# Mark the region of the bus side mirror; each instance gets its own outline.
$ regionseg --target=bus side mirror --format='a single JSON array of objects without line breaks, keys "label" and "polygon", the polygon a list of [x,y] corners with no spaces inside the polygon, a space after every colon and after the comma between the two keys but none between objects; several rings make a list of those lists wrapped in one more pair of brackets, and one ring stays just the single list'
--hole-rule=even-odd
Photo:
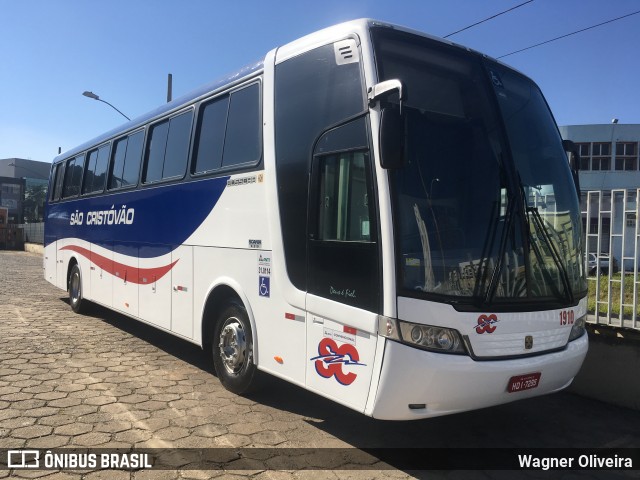
[{"label": "bus side mirror", "polygon": [[[369,106],[372,107],[379,102],[381,105],[381,119],[379,136],[380,154],[381,166],[386,169],[392,169],[401,168],[404,164],[404,141],[405,137],[404,132],[405,125],[402,106],[404,99],[404,90],[402,82],[398,79],[391,79],[379,83],[370,88],[368,92],[368,96]],[[388,98],[394,94],[398,95],[399,105],[388,103]]]},{"label": "bus side mirror", "polygon": [[577,146],[573,141],[569,140],[563,140],[562,142],[565,152],[569,152],[571,154],[569,158],[570,158],[569,163],[572,175],[578,196],[580,198],[579,172],[580,162],[580,157],[579,150]]},{"label": "bus side mirror", "polygon": [[381,113],[380,136],[380,156],[381,166],[386,169],[395,169],[402,168],[405,163],[405,153],[404,116],[400,113],[400,109],[395,106],[390,106],[383,109]]}]

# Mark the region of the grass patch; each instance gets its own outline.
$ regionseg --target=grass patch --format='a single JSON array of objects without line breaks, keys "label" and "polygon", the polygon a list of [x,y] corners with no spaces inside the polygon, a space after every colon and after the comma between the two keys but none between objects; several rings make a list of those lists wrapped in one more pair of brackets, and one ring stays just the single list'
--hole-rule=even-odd
[{"label": "grass patch", "polygon": [[[624,275],[621,273],[616,273],[611,276],[602,274],[599,278],[595,277],[588,277],[588,284],[589,289],[588,300],[588,313],[595,314],[596,308],[596,287],[599,283],[599,300],[606,303],[599,303],[598,308],[600,315],[607,315],[607,295],[610,288],[611,290],[611,316],[620,317],[620,313],[621,304],[620,300],[621,290],[624,289],[623,303],[629,305],[634,303],[633,293],[634,289],[634,275]],[[633,314],[633,308],[625,306],[623,309],[623,317],[630,319]],[[639,293],[636,297],[636,303],[640,294],[640,275],[638,278],[639,282],[638,289]],[[637,313],[640,314],[640,305]]]}]

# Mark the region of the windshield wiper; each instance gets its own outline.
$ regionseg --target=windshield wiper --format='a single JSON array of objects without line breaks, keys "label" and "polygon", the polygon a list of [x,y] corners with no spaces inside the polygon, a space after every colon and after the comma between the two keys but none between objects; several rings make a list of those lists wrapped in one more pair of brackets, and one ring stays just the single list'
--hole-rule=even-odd
[{"label": "windshield wiper", "polygon": [[[504,259],[508,242],[509,233],[513,224],[514,210],[516,202],[513,196],[509,196],[507,200],[508,204],[503,221],[504,223],[495,267],[492,272],[486,292],[484,300],[485,304],[491,303],[497,290],[500,275],[503,267]],[[488,269],[488,255],[487,257],[487,267]]]},{"label": "windshield wiper", "polygon": [[[570,303],[574,303],[574,296],[567,270],[557,249],[551,237],[551,235],[540,214],[537,207],[532,207],[526,206],[525,210],[528,217],[530,213],[534,224],[537,230],[542,233],[542,237],[548,246],[551,253],[551,257],[559,271],[561,279],[567,298]],[[537,252],[539,259],[542,260],[540,253]],[[531,234],[529,228],[529,236]],[[554,282],[550,283],[554,286]]]}]

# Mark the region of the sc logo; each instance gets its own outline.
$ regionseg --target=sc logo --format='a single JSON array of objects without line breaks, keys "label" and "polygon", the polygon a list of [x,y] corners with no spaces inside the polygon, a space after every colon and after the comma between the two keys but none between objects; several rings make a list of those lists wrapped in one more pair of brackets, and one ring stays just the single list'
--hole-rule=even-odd
[{"label": "sc logo", "polygon": [[323,338],[318,346],[318,356],[311,358],[315,363],[315,368],[318,374],[324,378],[328,378],[335,377],[339,383],[346,386],[352,384],[357,377],[357,373],[349,372],[345,373],[343,370],[343,365],[356,365],[365,366],[365,364],[359,362],[359,354],[355,346],[350,344],[344,344],[340,346],[331,338]]}]

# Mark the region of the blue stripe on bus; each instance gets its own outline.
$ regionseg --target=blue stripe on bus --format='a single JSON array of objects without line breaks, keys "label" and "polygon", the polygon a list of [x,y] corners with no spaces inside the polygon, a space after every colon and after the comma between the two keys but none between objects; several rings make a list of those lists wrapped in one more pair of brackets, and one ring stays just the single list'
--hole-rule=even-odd
[{"label": "blue stripe on bus", "polygon": [[[108,195],[74,200],[48,205],[45,246],[58,239],[69,238],[78,238],[121,254],[144,258],[151,258],[166,254],[189,238],[211,212],[220,198],[226,186],[229,176],[210,179],[173,184],[116,193]],[[72,225],[76,219],[80,221]]]}]

